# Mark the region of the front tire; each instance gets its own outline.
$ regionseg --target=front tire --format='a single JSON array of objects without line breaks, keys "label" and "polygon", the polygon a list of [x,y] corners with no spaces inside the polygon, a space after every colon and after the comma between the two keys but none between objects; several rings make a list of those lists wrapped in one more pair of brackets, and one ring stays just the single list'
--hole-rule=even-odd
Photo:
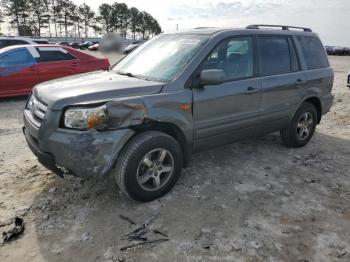
[{"label": "front tire", "polygon": [[294,116],[289,125],[285,128],[280,131],[281,136],[283,143],[287,146],[296,148],[305,146],[311,139],[313,135],[316,128],[317,122],[317,112],[315,107],[312,103],[304,102],[297,111]]},{"label": "front tire", "polygon": [[164,195],[170,191],[177,181],[181,173],[183,161],[183,153],[180,145],[174,138],[161,132],[148,131],[137,135],[129,141],[121,151],[116,164],[116,180],[119,187],[127,196],[135,200],[144,202],[151,201]]}]

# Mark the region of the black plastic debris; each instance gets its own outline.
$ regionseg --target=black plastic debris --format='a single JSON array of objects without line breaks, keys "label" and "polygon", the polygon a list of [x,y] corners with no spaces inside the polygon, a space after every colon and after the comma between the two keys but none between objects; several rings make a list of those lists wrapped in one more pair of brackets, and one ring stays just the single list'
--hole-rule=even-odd
[{"label": "black plastic debris", "polygon": [[9,242],[15,239],[23,233],[25,228],[23,218],[17,217],[15,217],[15,226],[11,229],[2,233],[3,242]]},{"label": "black plastic debris", "polygon": [[[120,239],[125,240],[126,240],[130,242],[133,241],[134,243],[121,247],[120,250],[122,251],[135,247],[148,244],[153,244],[165,242],[170,240],[167,234],[164,233],[157,229],[150,230],[152,229],[147,228],[155,221],[159,214],[152,216],[143,223],[139,225],[131,219],[126,216],[120,214],[120,218],[128,222],[132,225],[134,225],[137,227],[135,229],[125,235]],[[152,233],[156,235],[161,235],[166,238],[150,239],[149,238],[149,233]]]}]

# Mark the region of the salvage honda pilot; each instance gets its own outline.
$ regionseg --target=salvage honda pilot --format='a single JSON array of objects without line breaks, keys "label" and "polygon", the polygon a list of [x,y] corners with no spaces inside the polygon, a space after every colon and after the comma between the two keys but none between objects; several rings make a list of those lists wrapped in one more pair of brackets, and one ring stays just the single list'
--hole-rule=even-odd
[{"label": "salvage honda pilot", "polygon": [[192,152],[225,144],[248,137],[257,136],[280,130],[282,140],[288,147],[302,147],[308,143],[323,115],[329,111],[333,101],[332,89],[334,74],[318,36],[309,29],[283,26],[252,25],[244,29],[199,28],[188,32],[160,35],[145,43],[107,71],[82,74],[40,84],[35,87],[27,103],[24,113],[24,133],[29,147],[43,165],[60,176],[71,174],[83,177],[100,176],[113,173],[120,189],[133,199],[141,201],[150,201],[167,193],[175,184],[183,167],[187,166]]}]

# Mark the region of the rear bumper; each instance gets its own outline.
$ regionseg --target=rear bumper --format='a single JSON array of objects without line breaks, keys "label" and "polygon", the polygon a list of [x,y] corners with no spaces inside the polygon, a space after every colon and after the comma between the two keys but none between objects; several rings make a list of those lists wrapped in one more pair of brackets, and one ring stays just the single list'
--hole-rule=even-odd
[{"label": "rear bumper", "polygon": [[331,94],[329,94],[327,95],[322,97],[322,115],[326,114],[330,109],[333,104],[334,98],[335,97]]}]

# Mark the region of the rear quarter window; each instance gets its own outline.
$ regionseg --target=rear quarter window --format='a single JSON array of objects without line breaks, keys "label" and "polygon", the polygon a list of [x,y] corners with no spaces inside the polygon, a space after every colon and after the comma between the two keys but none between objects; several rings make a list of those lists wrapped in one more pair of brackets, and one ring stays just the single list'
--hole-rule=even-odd
[{"label": "rear quarter window", "polygon": [[324,68],[329,66],[329,63],[327,58],[326,53],[321,42],[319,38],[311,36],[298,36],[296,37],[299,43],[306,63],[307,67],[309,70],[313,69],[317,69]]}]

